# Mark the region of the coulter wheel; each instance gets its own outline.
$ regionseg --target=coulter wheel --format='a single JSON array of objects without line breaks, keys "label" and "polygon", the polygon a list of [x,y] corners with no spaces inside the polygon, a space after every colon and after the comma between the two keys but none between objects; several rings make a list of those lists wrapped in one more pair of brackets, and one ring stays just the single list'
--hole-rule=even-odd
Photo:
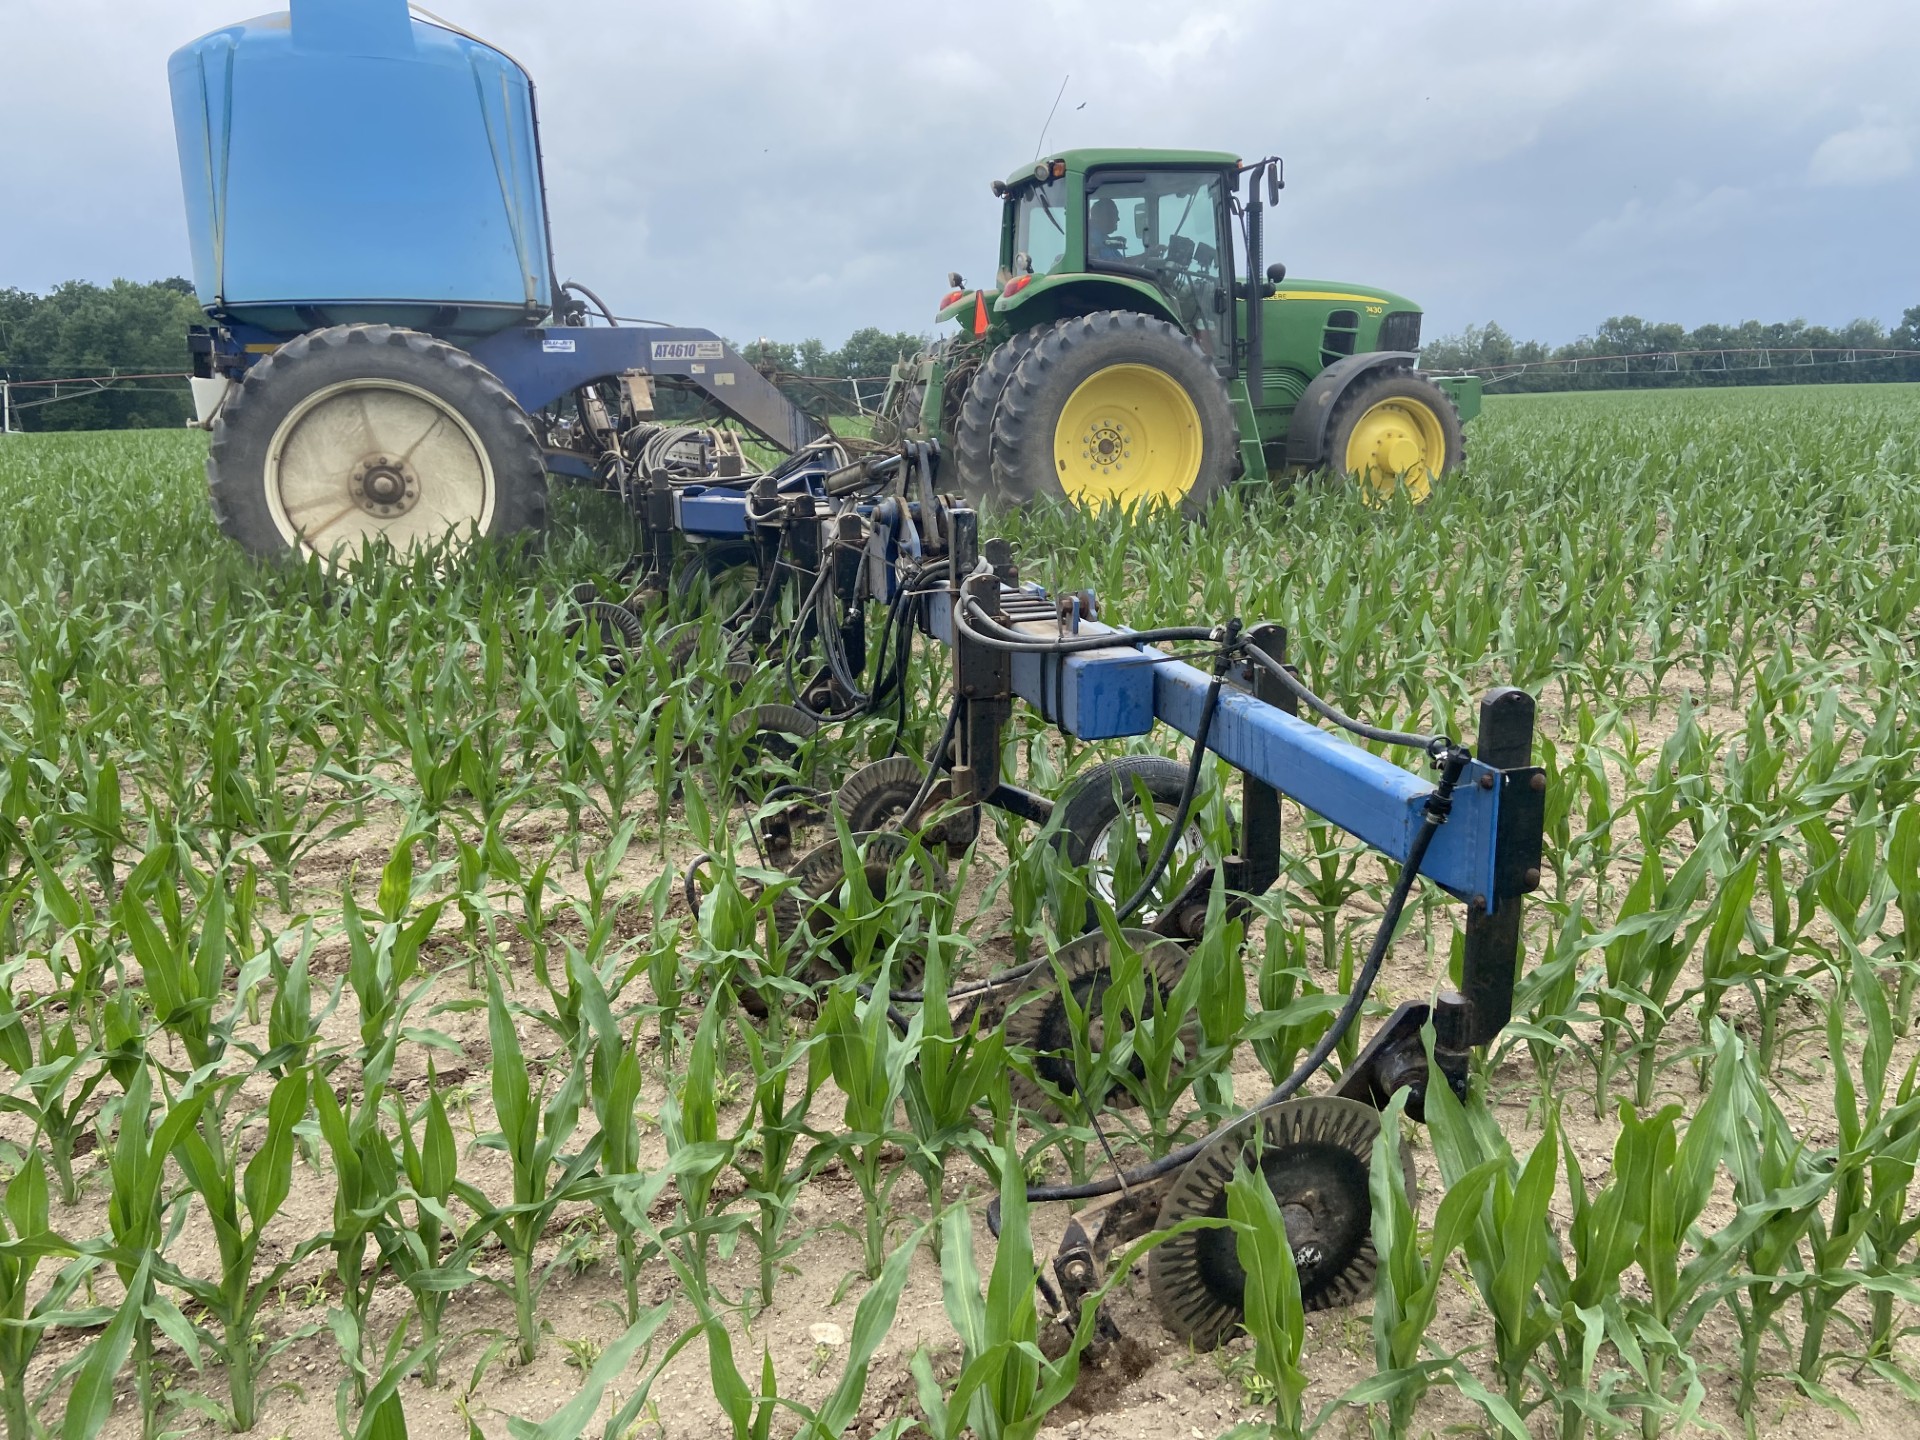
[{"label": "coulter wheel", "polygon": [[[866,765],[852,772],[836,794],[836,804],[854,833],[900,828],[925,779],[925,768],[908,756],[894,755]],[[929,843],[945,843],[949,838],[942,823],[921,827],[917,832]],[[936,780],[924,810],[930,811],[939,805],[948,793],[945,780]]]},{"label": "coulter wheel", "polygon": [[[832,928],[835,918],[827,909],[841,906],[840,892],[849,877],[837,836],[806,853],[789,872],[797,883],[774,900],[770,921],[779,936],[794,936],[804,927],[821,936]],[[877,901],[887,895],[891,876],[897,871],[908,870],[907,884],[918,890],[944,894],[950,887],[949,875],[937,858],[923,851],[916,855],[908,838],[892,831],[852,835],[867,890]],[[798,971],[798,977],[813,985],[824,985],[852,970],[857,958],[849,941],[841,936],[814,948]],[[925,956],[910,950],[898,957],[891,984],[900,990],[916,987],[924,971]]]},{"label": "coulter wheel", "polygon": [[[1326,1095],[1292,1100],[1243,1116],[1179,1172],[1162,1201],[1157,1225],[1164,1230],[1191,1216],[1226,1218],[1226,1184],[1243,1163],[1261,1173],[1281,1208],[1298,1275],[1303,1306],[1308,1312],[1354,1301],[1370,1292],[1377,1264],[1371,1237],[1370,1162],[1380,1126],[1379,1112],[1360,1102]],[[1233,1334],[1243,1321],[1246,1274],[1239,1263],[1234,1230],[1221,1227],[1190,1231],[1162,1243],[1151,1254],[1149,1266],[1153,1297],[1166,1325],[1198,1349],[1213,1349]],[[1401,1161],[1409,1197],[1415,1188],[1411,1152],[1403,1143]]]},{"label": "coulter wheel", "polygon": [[567,634],[578,641],[580,659],[583,665],[601,664],[609,678],[616,679],[626,673],[631,658],[642,649],[646,632],[639,618],[624,605],[595,598],[580,604],[578,617],[569,624]]},{"label": "coulter wheel", "polygon": [[[1056,952],[1052,964],[1036,969],[1006,1001],[1004,1035],[1009,1044],[1032,1052],[1034,1073],[1058,1092],[1073,1092],[1077,1087],[1073,1064],[1073,1033],[1062,985],[1087,1017],[1089,1046],[1096,1056],[1106,1047],[1102,1006],[1113,977],[1113,950],[1104,931],[1080,936]],[[1141,957],[1147,1011],[1155,1014],[1178,983],[1187,965],[1187,951],[1175,941],[1146,930],[1126,929],[1120,935]],[[1046,1087],[1016,1070],[1011,1075],[1011,1096],[1020,1107],[1057,1119],[1061,1109]],[[1118,1082],[1095,1103],[1101,1106],[1132,1106],[1135,1097]],[[1190,1025],[1181,1035],[1189,1055],[1195,1049],[1199,1035]]]}]

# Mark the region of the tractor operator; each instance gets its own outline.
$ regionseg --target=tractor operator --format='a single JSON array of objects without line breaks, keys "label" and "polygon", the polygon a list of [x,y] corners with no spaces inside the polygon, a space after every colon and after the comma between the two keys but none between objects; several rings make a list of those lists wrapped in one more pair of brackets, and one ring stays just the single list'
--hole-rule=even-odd
[{"label": "tractor operator", "polygon": [[1124,242],[1117,234],[1119,219],[1118,209],[1114,201],[1105,197],[1094,200],[1089,208],[1090,236],[1089,248],[1093,258],[1106,260],[1123,259],[1126,251]]}]

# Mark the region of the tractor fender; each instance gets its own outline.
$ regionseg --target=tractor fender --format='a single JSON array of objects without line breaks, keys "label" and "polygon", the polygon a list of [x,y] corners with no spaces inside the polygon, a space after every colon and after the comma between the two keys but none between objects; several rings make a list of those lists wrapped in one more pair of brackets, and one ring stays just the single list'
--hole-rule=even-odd
[{"label": "tractor fender", "polygon": [[1177,325],[1181,323],[1160,292],[1150,284],[1123,276],[1077,272],[1040,277],[1011,294],[1002,293],[991,307],[996,316],[1008,317],[1014,329],[1023,329],[1067,316],[1110,310],[1125,310],[1145,313]]},{"label": "tractor fender", "polygon": [[1313,466],[1325,459],[1325,447],[1330,421],[1341,395],[1360,378],[1376,370],[1392,368],[1413,368],[1418,360],[1416,352],[1378,351],[1344,357],[1325,368],[1308,384],[1292,412],[1286,445],[1286,460],[1289,465]]}]

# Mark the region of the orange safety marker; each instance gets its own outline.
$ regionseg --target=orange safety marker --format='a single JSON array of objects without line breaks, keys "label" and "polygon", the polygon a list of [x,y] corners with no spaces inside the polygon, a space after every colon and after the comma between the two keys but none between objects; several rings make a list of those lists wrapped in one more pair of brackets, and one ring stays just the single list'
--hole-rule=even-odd
[{"label": "orange safety marker", "polygon": [[984,299],[984,291],[976,291],[976,309],[974,318],[973,333],[977,336],[985,335],[989,327],[988,315]]}]

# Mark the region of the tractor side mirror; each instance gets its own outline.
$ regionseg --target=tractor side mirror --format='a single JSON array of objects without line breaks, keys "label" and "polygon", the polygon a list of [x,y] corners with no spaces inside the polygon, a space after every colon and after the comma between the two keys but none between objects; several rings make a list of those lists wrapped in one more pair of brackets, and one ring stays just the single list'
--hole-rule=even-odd
[{"label": "tractor side mirror", "polygon": [[1269,206],[1277,206],[1280,190],[1284,187],[1283,162],[1276,157],[1268,168]]},{"label": "tractor side mirror", "polygon": [[963,278],[959,272],[949,272],[948,280],[951,289],[960,289],[964,288]]},{"label": "tractor side mirror", "polygon": [[1266,268],[1266,278],[1272,284],[1277,285],[1283,282],[1287,273],[1285,264],[1281,262],[1274,262]]}]

